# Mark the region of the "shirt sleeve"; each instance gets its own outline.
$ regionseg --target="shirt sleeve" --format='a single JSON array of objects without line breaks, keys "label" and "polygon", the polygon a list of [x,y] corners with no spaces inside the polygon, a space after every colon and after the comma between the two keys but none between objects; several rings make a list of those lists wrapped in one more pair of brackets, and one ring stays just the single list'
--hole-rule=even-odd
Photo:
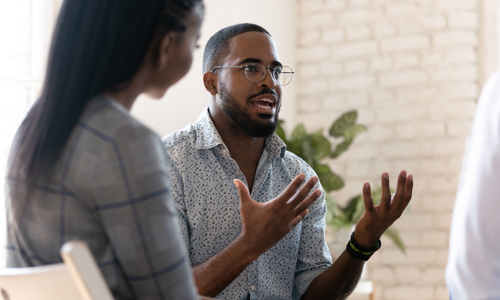
[{"label": "shirt sleeve", "polygon": [[138,127],[127,126],[112,137],[102,154],[93,174],[95,187],[93,196],[96,208],[107,234],[124,276],[135,293],[135,299],[197,299],[194,283],[191,273],[190,265],[178,227],[175,213],[171,201],[166,157],[159,137],[145,127]]},{"label": "shirt sleeve", "polygon": [[[292,299],[299,299],[305,292],[313,280],[332,265],[331,254],[324,238],[326,227],[326,216],[327,208],[325,200],[325,193],[319,182],[315,188],[321,190],[321,195],[310,207],[308,216],[302,221],[301,234],[295,277],[294,295]],[[305,173],[308,179],[316,175],[310,167],[307,167]]]},{"label": "shirt sleeve", "polygon": [[500,217],[500,187],[499,183],[500,169],[500,71],[492,76],[483,89],[476,111],[474,120],[467,144],[462,169],[459,187],[454,208],[451,228],[448,264],[446,270],[446,282],[453,300],[468,299],[500,299]]}]

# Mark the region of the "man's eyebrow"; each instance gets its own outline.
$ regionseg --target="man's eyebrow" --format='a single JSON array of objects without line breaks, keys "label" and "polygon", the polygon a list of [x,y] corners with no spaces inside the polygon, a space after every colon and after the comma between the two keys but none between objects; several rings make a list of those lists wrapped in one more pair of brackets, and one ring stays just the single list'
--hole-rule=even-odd
[{"label": "man's eyebrow", "polygon": [[[262,60],[255,58],[247,58],[238,63],[238,64],[253,63],[262,63]],[[273,66],[277,66],[281,67],[283,66],[281,62],[277,61],[272,61],[271,64]]]}]

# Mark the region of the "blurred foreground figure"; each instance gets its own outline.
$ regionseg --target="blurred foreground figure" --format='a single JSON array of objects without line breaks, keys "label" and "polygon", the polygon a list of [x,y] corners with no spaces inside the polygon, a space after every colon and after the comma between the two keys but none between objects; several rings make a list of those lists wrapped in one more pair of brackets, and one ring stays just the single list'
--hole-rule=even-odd
[{"label": "blurred foreground figure", "polygon": [[203,82],[208,93],[209,105],[194,124],[163,139],[167,153],[172,163],[171,174],[172,190],[184,241],[187,247],[200,294],[229,300],[260,299],[345,299],[354,289],[359,279],[364,262],[380,247],[380,236],[401,214],[411,199],[413,179],[403,171],[398,177],[397,191],[391,202],[388,173],[382,175],[383,196],[380,206],[374,206],[368,182],[362,187],[366,211],[359,221],[346,249],[332,266],[330,253],[324,239],[326,207],[325,194],[312,168],[304,161],[286,149],[286,145],[274,132],[278,123],[278,114],[283,101],[281,88],[289,83],[293,74],[292,70],[281,63],[275,43],[267,31],[256,24],[238,24],[220,30],[210,38],[205,49]]},{"label": "blurred foreground figure", "polygon": [[41,95],[28,114],[18,131],[11,153],[7,184],[8,234],[7,267],[28,267],[62,262],[58,250],[68,240],[83,240],[88,244],[113,294],[116,299],[197,299],[189,262],[179,231],[170,195],[167,161],[160,138],[152,131],[133,118],[129,112],[138,95],[144,93],[158,99],[189,70],[204,14],[202,0],[66,0],[62,6],[52,42],[46,77]]},{"label": "blurred foreground figure", "polygon": [[446,280],[452,300],[500,300],[500,72],[496,72],[487,82],[482,92],[476,111],[465,153],[458,192],[453,213],[449,250],[449,258],[446,273]]}]

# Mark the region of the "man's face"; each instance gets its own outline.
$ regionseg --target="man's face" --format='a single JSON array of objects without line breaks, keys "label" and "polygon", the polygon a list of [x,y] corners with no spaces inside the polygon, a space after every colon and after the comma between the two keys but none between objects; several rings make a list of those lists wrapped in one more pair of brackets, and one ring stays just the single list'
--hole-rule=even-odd
[{"label": "man's face", "polygon": [[[254,137],[266,137],[272,134],[278,125],[278,116],[281,104],[281,88],[272,78],[271,73],[267,69],[264,79],[257,83],[250,82],[246,77],[244,68],[223,68],[219,71],[219,85],[217,101],[217,105],[229,119],[247,134]],[[260,63],[269,68],[274,68],[281,65],[276,47],[270,35],[258,32],[248,32],[229,39],[229,46],[230,54],[224,59],[223,66],[243,66],[254,63]]]}]

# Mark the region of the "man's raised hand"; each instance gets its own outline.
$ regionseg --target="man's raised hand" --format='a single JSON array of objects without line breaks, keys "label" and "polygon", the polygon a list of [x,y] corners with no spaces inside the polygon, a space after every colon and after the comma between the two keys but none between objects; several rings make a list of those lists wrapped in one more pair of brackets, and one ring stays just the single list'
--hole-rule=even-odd
[{"label": "man's raised hand", "polygon": [[234,182],[238,190],[240,198],[240,209],[242,220],[242,230],[240,236],[255,253],[259,255],[265,252],[277,243],[301,221],[307,216],[308,212],[307,208],[321,195],[321,190],[316,190],[308,195],[318,181],[318,177],[313,177],[306,182],[303,187],[299,190],[300,185],[305,181],[305,174],[299,174],[292,182],[279,196],[265,203],[259,203],[251,199],[249,192],[244,183],[236,179]]},{"label": "man's raised hand", "polygon": [[355,229],[355,241],[365,247],[372,247],[376,245],[381,236],[386,230],[391,225],[399,218],[411,200],[413,185],[413,175],[407,175],[405,171],[401,171],[398,178],[398,183],[396,192],[392,198],[389,185],[389,177],[388,173],[383,173],[381,177],[382,191],[382,196],[380,205],[374,206],[369,183],[365,183],[363,187],[363,196],[365,207],[365,212],[358,222]]}]

